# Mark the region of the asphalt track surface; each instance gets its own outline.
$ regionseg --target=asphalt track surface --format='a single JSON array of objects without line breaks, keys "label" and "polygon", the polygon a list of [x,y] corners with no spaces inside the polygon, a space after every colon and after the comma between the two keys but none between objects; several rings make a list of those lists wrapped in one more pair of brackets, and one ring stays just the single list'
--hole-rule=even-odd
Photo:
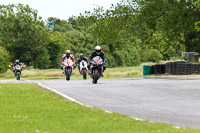
[{"label": "asphalt track surface", "polygon": [[87,80],[73,80],[67,81],[63,79],[61,80],[38,80],[38,82],[46,86],[56,90],[84,104],[97,107],[109,111],[114,112],[118,112],[122,114],[128,115],[132,117],[155,122],[163,122],[171,124],[175,126],[181,127],[200,128],[200,79],[191,80],[167,79],[100,79],[97,84],[93,84],[91,79]]}]

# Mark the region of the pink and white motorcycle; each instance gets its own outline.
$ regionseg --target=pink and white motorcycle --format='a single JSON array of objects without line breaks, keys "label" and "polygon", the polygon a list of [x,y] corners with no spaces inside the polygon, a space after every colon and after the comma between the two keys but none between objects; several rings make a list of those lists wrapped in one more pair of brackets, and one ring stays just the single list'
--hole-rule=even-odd
[{"label": "pink and white motorcycle", "polygon": [[70,59],[72,58],[67,58],[69,59],[65,59],[63,63],[63,72],[66,77],[66,80],[70,80],[70,76],[72,75],[74,66],[74,62]]}]

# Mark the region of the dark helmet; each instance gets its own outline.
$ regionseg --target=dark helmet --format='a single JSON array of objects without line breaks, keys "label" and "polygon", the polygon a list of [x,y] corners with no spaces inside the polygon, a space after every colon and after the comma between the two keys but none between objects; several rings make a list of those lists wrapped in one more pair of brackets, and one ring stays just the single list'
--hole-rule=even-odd
[{"label": "dark helmet", "polygon": [[19,64],[19,60],[16,60],[15,63],[18,64]]},{"label": "dark helmet", "polygon": [[101,47],[100,46],[96,46],[95,48],[95,52],[98,54],[100,54],[101,50]]},{"label": "dark helmet", "polygon": [[80,58],[84,58],[84,54],[81,53],[80,56]]},{"label": "dark helmet", "polygon": [[66,57],[70,57],[70,50],[66,50]]}]

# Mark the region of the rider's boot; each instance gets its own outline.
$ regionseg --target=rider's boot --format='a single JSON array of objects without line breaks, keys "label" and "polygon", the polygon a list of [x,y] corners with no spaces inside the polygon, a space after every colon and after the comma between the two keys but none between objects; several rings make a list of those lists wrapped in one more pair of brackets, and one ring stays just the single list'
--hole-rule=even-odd
[{"label": "rider's boot", "polygon": [[88,75],[91,75],[91,72],[88,68]]},{"label": "rider's boot", "polygon": [[92,75],[92,67],[91,65],[89,71],[90,75]]},{"label": "rider's boot", "polygon": [[103,73],[104,71],[103,67],[101,67],[101,77],[104,77]]},{"label": "rider's boot", "polygon": [[74,68],[73,66],[72,73],[70,74],[74,74]]},{"label": "rider's boot", "polygon": [[63,70],[63,66],[61,64],[61,70]]}]

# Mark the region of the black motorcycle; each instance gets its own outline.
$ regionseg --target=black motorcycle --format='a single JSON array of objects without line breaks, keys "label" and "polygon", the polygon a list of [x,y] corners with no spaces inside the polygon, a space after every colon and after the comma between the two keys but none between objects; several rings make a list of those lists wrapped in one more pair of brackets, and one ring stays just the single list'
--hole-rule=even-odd
[{"label": "black motorcycle", "polygon": [[97,56],[93,58],[91,64],[91,69],[92,67],[91,71],[91,75],[90,75],[93,80],[93,83],[96,84],[98,79],[102,78],[101,77],[101,74],[103,70],[103,61],[100,56]]}]

